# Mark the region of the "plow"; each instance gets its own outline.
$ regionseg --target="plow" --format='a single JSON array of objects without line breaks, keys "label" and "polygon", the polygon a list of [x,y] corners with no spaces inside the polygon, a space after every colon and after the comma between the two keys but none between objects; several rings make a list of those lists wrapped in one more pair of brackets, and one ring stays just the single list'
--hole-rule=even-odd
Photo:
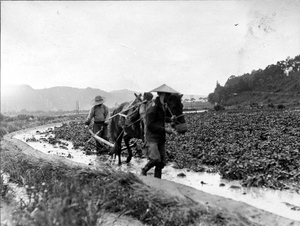
[{"label": "plow", "polygon": [[[138,96],[135,94],[139,102],[137,103],[134,102],[136,101],[132,101],[127,107],[127,108],[116,114],[112,115],[109,119],[110,120],[117,116],[120,116],[126,119],[131,115],[127,115],[129,111],[134,109],[134,108],[138,107],[142,104],[146,103],[148,101],[142,101],[139,96]],[[103,144],[111,148],[115,148],[116,143],[112,143],[106,140],[99,136],[101,134],[102,130],[102,129],[95,133],[90,129],[88,129],[89,133],[91,134],[91,138],[87,141],[85,142],[87,143],[93,140],[94,139],[102,144]],[[137,145],[135,141],[134,143],[129,145],[129,147],[133,147]],[[121,150],[124,150],[128,147],[124,146],[126,147],[121,147]]]},{"label": "plow", "polygon": [[[101,143],[106,145],[111,148],[114,148],[115,146],[116,145],[112,143],[98,136],[98,135],[100,132],[99,130],[97,133],[93,133],[93,131],[89,129],[90,130],[88,130],[91,135],[91,137],[86,143],[90,142],[93,138],[94,139]],[[129,145],[130,148],[133,147],[137,146],[137,143],[136,142]],[[121,148],[122,151],[126,149],[127,147],[125,146]]]},{"label": "plow", "polygon": [[[106,145],[112,148],[116,147],[114,146],[116,145],[98,136],[99,133],[97,131],[96,135],[95,133],[93,133],[89,128],[90,135],[91,133],[92,138],[96,139],[97,141]],[[88,141],[89,142],[91,139],[88,140]],[[98,131],[100,132],[102,130]]]}]

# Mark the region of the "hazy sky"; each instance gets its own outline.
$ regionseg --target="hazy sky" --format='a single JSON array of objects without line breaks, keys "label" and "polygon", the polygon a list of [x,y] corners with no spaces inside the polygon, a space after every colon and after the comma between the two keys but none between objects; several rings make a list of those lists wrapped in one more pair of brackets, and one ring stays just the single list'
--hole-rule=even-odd
[{"label": "hazy sky", "polygon": [[207,95],[214,90],[217,80],[222,86],[231,75],[241,75],[277,62],[300,54],[300,0],[283,0],[263,1],[258,1],[91,1],[1,1],[1,86],[12,84],[27,84],[36,89],[48,88],[55,86],[68,86],[80,88],[92,87],[108,91],[123,89],[128,89],[140,92],[148,91],[165,83],[181,93]]}]

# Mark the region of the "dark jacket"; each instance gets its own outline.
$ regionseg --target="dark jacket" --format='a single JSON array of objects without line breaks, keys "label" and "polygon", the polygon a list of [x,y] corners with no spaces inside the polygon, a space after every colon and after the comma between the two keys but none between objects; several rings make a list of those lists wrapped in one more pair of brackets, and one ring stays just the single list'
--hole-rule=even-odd
[{"label": "dark jacket", "polygon": [[170,122],[170,118],[166,117],[166,113],[164,108],[159,99],[159,97],[157,97],[149,106],[147,109],[146,118],[146,141],[148,142],[152,142],[163,143],[166,141],[165,122]]}]

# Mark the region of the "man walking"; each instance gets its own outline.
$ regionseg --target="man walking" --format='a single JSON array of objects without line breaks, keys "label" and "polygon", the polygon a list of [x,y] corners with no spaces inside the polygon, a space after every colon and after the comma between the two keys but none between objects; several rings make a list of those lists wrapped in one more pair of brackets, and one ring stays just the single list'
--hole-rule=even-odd
[{"label": "man walking", "polygon": [[[85,122],[86,127],[88,127],[93,119],[94,120],[93,129],[93,133],[99,133],[98,136],[106,140],[108,140],[108,126],[110,114],[109,110],[107,106],[103,104],[106,100],[104,98],[100,96],[96,96],[93,100],[93,106],[90,110],[87,118]],[[96,140],[96,150],[97,154],[100,154],[102,145]]]},{"label": "man walking", "polygon": [[141,174],[146,176],[148,171],[155,166],[154,177],[161,178],[162,170],[166,164],[166,151],[165,149],[166,133],[171,134],[177,134],[176,131],[171,128],[165,128],[165,122],[171,122],[173,119],[166,117],[166,107],[165,105],[170,97],[171,93],[179,93],[166,85],[163,85],[149,92],[157,92],[158,96],[153,102],[147,109],[146,118],[146,143],[144,151],[149,160],[142,170]]}]

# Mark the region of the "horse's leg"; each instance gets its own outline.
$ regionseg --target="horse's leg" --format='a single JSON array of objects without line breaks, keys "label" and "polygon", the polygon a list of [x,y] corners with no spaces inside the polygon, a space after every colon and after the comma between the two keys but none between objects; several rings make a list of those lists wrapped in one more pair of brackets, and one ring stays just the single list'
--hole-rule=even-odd
[{"label": "horse's leg", "polygon": [[119,160],[118,164],[119,166],[122,165],[121,158],[121,153],[122,149],[121,144],[122,146],[121,142],[122,144],[122,137],[124,136],[121,135],[118,140],[117,143],[117,148],[116,146],[117,150],[118,160]]},{"label": "horse's leg", "polygon": [[121,165],[122,164],[121,159],[121,147],[123,136],[123,134],[121,130],[118,134],[119,134],[116,141],[115,140],[115,145],[114,150],[115,148],[114,152],[115,150],[115,156],[118,155],[118,165]]},{"label": "horse's leg", "polygon": [[111,157],[110,158],[110,162],[115,162],[117,154],[116,150],[116,146],[115,146],[111,148],[110,149],[109,154]]},{"label": "horse's leg", "polygon": [[143,143],[144,143],[144,139],[145,133],[144,132],[145,128],[144,127],[144,123],[142,119],[140,122],[140,132],[141,130],[140,134],[141,132],[141,138]]},{"label": "horse's leg", "polygon": [[127,163],[129,163],[131,161],[132,157],[133,156],[132,151],[130,147],[129,142],[131,138],[132,137],[130,137],[126,134],[124,137],[124,141],[128,151],[128,156],[126,162]]}]

